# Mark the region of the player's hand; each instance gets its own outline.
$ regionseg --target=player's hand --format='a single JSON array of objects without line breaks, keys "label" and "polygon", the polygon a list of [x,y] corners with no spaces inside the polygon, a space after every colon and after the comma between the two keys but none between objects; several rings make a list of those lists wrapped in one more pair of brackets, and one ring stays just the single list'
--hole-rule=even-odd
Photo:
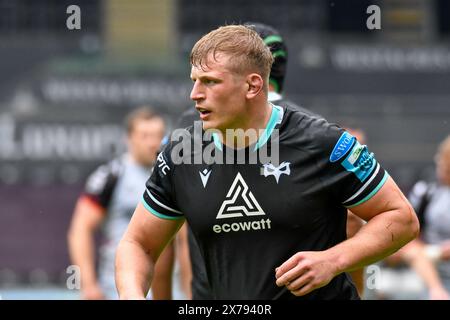
[{"label": "player's hand", "polygon": [[298,252],[276,269],[276,274],[275,274],[277,286],[285,286],[293,294],[297,296],[302,296],[307,294],[314,290],[327,285],[337,273],[337,266],[328,260],[324,251],[306,251],[304,252]]},{"label": "player's hand", "polygon": [[105,298],[104,294],[99,285],[95,284],[96,285],[85,286],[82,290],[82,299],[85,300],[104,300]]}]

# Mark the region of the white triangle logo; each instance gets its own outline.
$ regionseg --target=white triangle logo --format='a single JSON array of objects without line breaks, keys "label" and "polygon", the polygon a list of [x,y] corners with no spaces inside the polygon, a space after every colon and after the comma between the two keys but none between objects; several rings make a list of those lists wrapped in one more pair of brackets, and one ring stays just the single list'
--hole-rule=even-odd
[{"label": "white triangle logo", "polygon": [[[220,219],[236,217],[265,215],[265,212],[264,212],[248,187],[240,173],[237,174],[228,192],[224,201],[221,206],[216,219]],[[244,201],[245,205],[241,205],[237,206],[235,204],[240,196]]]},{"label": "white triangle logo", "polygon": [[206,188],[206,185],[208,181],[210,175],[212,171],[210,168],[209,172],[206,168],[202,171],[199,171],[199,172],[204,188]]}]

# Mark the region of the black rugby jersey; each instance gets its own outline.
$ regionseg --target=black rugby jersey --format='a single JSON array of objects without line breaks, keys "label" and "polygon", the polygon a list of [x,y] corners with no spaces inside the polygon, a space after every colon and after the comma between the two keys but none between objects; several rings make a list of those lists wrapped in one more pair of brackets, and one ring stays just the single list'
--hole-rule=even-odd
[{"label": "black rugby jersey", "polygon": [[[188,231],[189,252],[192,270],[192,279],[191,283],[192,299],[195,300],[208,300],[213,299],[213,297],[208,281],[202,256],[191,230],[189,226]],[[289,100],[283,98],[281,94],[269,91],[268,101],[272,103],[284,107],[288,107],[293,110],[298,110],[311,116],[317,115],[317,114],[296,104]],[[197,110],[192,106],[189,106],[182,114],[177,122],[175,128],[186,128],[193,124],[196,121],[200,121],[199,114]]]},{"label": "black rugby jersey", "polygon": [[[346,240],[346,209],[367,201],[380,189],[387,179],[387,174],[371,153],[352,136],[336,125],[330,124],[321,117],[313,116],[285,107],[273,106],[272,113],[265,132],[255,144],[245,148],[246,156],[257,154],[257,163],[205,164],[211,159],[204,159],[202,164],[174,163],[174,149],[180,154],[180,142],[169,142],[158,156],[157,164],[146,185],[143,202],[148,211],[163,219],[187,219],[201,250],[213,294],[216,299],[353,299],[358,297],[356,290],[345,273],[337,276],[327,285],[303,297],[296,297],[284,288],[277,287],[275,283],[275,269],[297,252],[324,250]],[[212,138],[203,140],[202,150],[213,150],[229,160],[229,155],[236,156],[236,152],[221,144],[214,134]],[[279,158],[277,163],[261,162],[266,160],[258,151],[266,147],[269,154],[278,148]],[[195,137],[204,133],[192,127],[188,130],[192,137],[192,146],[203,137]],[[198,148],[191,153],[183,153],[184,161],[193,163],[199,152]],[[268,139],[278,132],[279,142]]]}]

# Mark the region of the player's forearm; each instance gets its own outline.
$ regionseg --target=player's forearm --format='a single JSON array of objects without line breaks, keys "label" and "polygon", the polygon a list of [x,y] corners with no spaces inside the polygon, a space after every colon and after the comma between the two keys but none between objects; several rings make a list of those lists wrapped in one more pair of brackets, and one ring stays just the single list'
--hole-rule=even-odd
[{"label": "player's forearm", "polygon": [[72,263],[80,268],[81,272],[81,283],[82,289],[91,286],[97,286],[97,277],[95,267],[95,252],[94,237],[92,233],[89,229],[84,228],[72,227],[68,235],[69,250]]},{"label": "player's forearm", "polygon": [[116,285],[120,299],[145,299],[150,286],[153,272],[154,264],[149,254],[137,243],[126,239],[122,239],[118,247],[116,255],[116,268],[115,275]]},{"label": "player's forearm", "polygon": [[154,274],[152,281],[152,294],[153,300],[172,300],[172,286],[173,270],[175,259],[175,255],[174,244],[171,242],[163,251],[160,255],[156,264],[155,265],[153,274]]},{"label": "player's forearm", "polygon": [[353,237],[327,250],[330,258],[336,262],[338,268],[338,272],[346,272],[354,270],[383,259],[397,250],[416,237],[418,233],[418,224],[414,211],[407,206],[395,210],[387,211],[376,216],[363,226],[359,232]]},{"label": "player's forearm", "polygon": [[431,260],[426,256],[423,246],[417,246],[410,249],[409,251],[407,260],[411,266],[419,275],[423,280],[428,288],[429,289],[438,288],[442,288],[443,286],[435,267]]}]

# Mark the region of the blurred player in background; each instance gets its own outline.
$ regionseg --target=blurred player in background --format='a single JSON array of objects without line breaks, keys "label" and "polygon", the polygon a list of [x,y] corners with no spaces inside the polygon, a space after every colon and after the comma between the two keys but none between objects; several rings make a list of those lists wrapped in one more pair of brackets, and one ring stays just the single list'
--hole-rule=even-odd
[{"label": "blurred player in background", "polygon": [[[81,294],[83,299],[117,299],[117,293],[114,281],[114,260],[116,247],[130,220],[135,207],[139,201],[143,186],[152,170],[165,128],[163,119],[146,107],[135,110],[128,115],[126,122],[128,152],[101,166],[89,176],[84,190],[77,202],[68,234],[69,249],[72,263],[79,266],[81,270]],[[171,299],[173,254],[173,246],[168,246],[155,268],[158,270],[152,290],[153,299]],[[98,269],[98,276],[96,270],[95,247],[94,234],[101,226],[103,233],[103,239],[99,248]]]},{"label": "blurred player in background", "polygon": [[[308,115],[297,110],[268,103],[268,81],[273,55],[256,32],[246,26],[222,26],[202,37],[195,45],[191,53],[191,78],[194,84],[190,95],[201,115],[203,130],[216,129],[223,135],[227,129],[234,129],[235,138],[231,142],[213,134],[207,142],[219,156],[233,156],[238,148],[242,148],[249,156],[268,144],[267,148],[279,146],[279,155],[283,163],[248,163],[225,165],[219,163],[194,165],[184,162],[175,165],[172,153],[177,142],[170,142],[158,156],[158,164],[146,184],[147,188],[118,247],[116,258],[116,283],[121,299],[144,299],[155,273],[154,266],[161,251],[177,232],[186,219],[192,229],[205,261],[209,283],[215,299],[359,299],[357,291],[345,273],[383,258],[412,240],[418,233],[418,222],[413,210],[394,182],[369,151],[343,129],[328,123],[322,118]],[[367,222],[355,236],[346,240],[347,207]],[[240,134],[250,129],[263,129],[259,136],[242,139]],[[279,132],[279,144],[273,145],[270,136]],[[201,176],[209,172],[207,180]]]},{"label": "blurred player in background", "polygon": [[[413,269],[417,276],[421,278],[427,289],[429,298],[435,300],[444,300],[449,298],[449,294],[445,289],[437,273],[436,269],[432,263],[428,258],[423,244],[419,239],[415,239],[409,243],[394,254],[385,259],[384,264],[393,266],[406,265]],[[354,236],[364,224],[364,221],[355,215],[348,211],[347,232],[347,236],[350,237]],[[359,292],[360,296],[364,296],[365,285],[364,284],[364,269],[359,269],[350,273]],[[360,128],[351,128],[347,127],[346,130],[356,138],[362,144],[366,144],[366,133]],[[398,279],[392,283],[392,293],[396,291],[400,293],[404,284],[400,282],[402,277],[398,277]],[[388,272],[384,268],[383,273]]]},{"label": "blurred player in background", "polygon": [[450,292],[450,135],[441,143],[435,156],[436,170],[436,180],[432,182],[420,181],[416,183],[412,189],[410,196],[410,200],[417,212],[421,226],[421,238],[426,245],[425,251],[428,255],[435,263],[442,281],[447,291]]}]

